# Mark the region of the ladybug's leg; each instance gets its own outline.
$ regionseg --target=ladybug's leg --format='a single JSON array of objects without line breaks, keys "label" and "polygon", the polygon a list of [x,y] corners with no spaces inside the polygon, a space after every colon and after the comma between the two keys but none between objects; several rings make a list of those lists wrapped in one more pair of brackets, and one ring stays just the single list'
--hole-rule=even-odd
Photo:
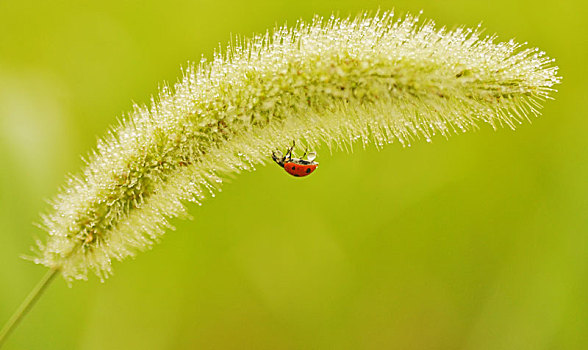
[{"label": "ladybug's leg", "polygon": [[308,146],[306,146],[304,153],[301,158],[304,159],[305,155],[306,156],[308,152]]},{"label": "ladybug's leg", "polygon": [[292,145],[288,150],[286,154],[286,158],[289,159],[293,158],[292,157],[292,153],[294,146],[295,148],[295,143],[294,140]]}]

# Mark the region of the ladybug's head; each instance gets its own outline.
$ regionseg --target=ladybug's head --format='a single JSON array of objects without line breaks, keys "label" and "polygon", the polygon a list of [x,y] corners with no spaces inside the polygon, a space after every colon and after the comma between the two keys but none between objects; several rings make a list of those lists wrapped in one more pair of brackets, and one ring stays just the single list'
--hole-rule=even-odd
[{"label": "ladybug's head", "polygon": [[285,157],[279,150],[277,150],[272,153],[272,158],[279,166],[283,168],[284,166],[284,164],[288,158],[289,157]]}]

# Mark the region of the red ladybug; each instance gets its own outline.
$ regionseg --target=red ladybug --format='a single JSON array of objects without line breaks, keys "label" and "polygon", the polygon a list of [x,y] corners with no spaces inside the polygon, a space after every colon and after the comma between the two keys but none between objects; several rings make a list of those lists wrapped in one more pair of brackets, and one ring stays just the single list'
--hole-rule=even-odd
[{"label": "red ladybug", "polygon": [[[292,151],[294,147],[294,141],[293,144],[288,150],[284,157],[280,151],[273,152],[272,157],[273,160],[288,173],[296,177],[303,177],[308,175],[312,173],[318,166],[318,162],[315,162],[316,154],[315,152],[309,152],[306,160],[299,158],[292,158]],[[303,156],[303,157],[307,155],[306,151]]]}]

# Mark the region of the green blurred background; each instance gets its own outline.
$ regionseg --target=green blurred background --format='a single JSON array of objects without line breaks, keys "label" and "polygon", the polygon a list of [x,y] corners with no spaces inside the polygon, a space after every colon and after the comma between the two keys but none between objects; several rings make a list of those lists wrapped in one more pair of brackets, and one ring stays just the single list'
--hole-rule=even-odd
[{"label": "green blurred background", "polygon": [[480,131],[403,148],[396,143],[379,152],[373,147],[348,154],[319,149],[320,170],[307,179],[294,179],[272,164],[236,177],[202,207],[190,206],[191,221],[174,220],[178,230],[168,233],[157,247],[133,260],[114,264],[115,275],[103,284],[94,277],[69,287],[58,278],[6,344],[6,349],[565,349],[588,349],[588,162],[586,77],[588,50],[587,7],[580,1],[501,0],[482,2],[465,0],[333,1],[111,1],[0,1],[0,323],[4,322],[46,270],[19,258],[42,232],[33,225],[67,175],[82,168],[81,155],[86,155],[119,115],[131,109],[132,101],[145,104],[163,81],[176,82],[182,64],[208,56],[234,34],[250,35],[283,23],[335,13],[345,16],[376,9],[418,12],[446,27],[480,24],[504,41],[512,37],[539,47],[556,59],[564,80],[554,100],[545,103],[544,116],[514,131],[503,129],[496,132],[484,125]]}]

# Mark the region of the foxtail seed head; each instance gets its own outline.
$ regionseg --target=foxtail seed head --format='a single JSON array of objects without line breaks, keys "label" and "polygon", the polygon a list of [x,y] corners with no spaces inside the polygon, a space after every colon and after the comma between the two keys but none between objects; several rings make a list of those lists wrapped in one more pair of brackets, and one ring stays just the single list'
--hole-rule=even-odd
[{"label": "foxtail seed head", "polygon": [[337,146],[372,142],[379,146],[397,141],[406,146],[416,139],[465,132],[484,122],[496,127],[506,125],[512,128],[530,116],[538,115],[541,104],[554,91],[552,87],[561,81],[552,60],[536,49],[525,49],[513,40],[496,43],[494,37],[481,37],[479,31],[461,28],[456,30],[436,29],[432,21],[419,25],[416,17],[394,18],[392,12],[373,17],[365,15],[352,19],[316,18],[310,23],[300,22],[294,27],[282,27],[251,39],[241,39],[227,48],[225,53],[217,53],[212,61],[188,66],[174,88],[164,87],[148,106],[138,106],[98,144],[82,173],[71,178],[53,203],[53,213],[44,216],[43,225],[48,233],[46,240],[38,242],[36,262],[60,270],[67,280],[86,279],[90,270],[103,279],[110,275],[112,259],[121,260],[153,245],[170,225],[168,219],[185,214],[184,202],[201,200],[218,189],[225,174],[254,169],[254,165],[267,162],[276,148],[283,149],[294,140],[315,148],[321,142]]}]

